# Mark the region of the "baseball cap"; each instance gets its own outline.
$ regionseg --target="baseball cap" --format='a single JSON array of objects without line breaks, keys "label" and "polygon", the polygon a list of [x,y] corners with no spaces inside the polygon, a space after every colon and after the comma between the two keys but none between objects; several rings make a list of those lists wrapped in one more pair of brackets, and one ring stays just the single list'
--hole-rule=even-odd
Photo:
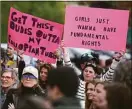
[{"label": "baseball cap", "polygon": [[38,71],[35,67],[31,66],[28,66],[24,68],[23,71],[22,75],[28,73],[32,74],[34,76],[38,79]]}]

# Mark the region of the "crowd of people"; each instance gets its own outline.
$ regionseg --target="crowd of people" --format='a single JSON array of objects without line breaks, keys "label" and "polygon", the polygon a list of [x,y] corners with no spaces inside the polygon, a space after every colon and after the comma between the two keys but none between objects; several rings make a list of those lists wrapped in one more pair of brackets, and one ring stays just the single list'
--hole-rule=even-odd
[{"label": "crowd of people", "polygon": [[[15,52],[12,48],[8,47],[7,50],[1,48],[1,75],[0,79],[1,83],[1,92],[0,103],[1,109],[132,109],[132,60],[124,59],[123,57],[125,53],[123,50],[117,53],[110,59],[105,62],[105,66],[101,65],[100,61],[97,55],[93,53],[89,54],[88,52],[84,54],[80,57],[79,70],[71,60],[67,49],[64,45],[63,40],[59,49],[55,52],[56,58],[56,66],[54,66],[50,63],[48,63],[41,59],[35,62],[35,64],[30,65],[26,65],[26,62],[24,60],[23,53],[20,51]],[[103,3],[101,6],[99,3],[94,3],[90,5],[90,7],[105,8],[111,8],[111,6]],[[14,58],[14,54],[17,54],[17,62]]]},{"label": "crowd of people", "polygon": [[[123,60],[124,52],[122,51],[117,53],[113,56],[112,61],[109,68],[100,68],[97,57],[92,55],[84,54],[81,57],[82,63],[81,61],[80,66],[81,70],[78,70],[75,65],[71,62],[67,48],[64,45],[63,40],[59,50],[55,53],[57,58],[56,67],[49,63],[39,60],[37,61],[35,66],[33,65],[26,65],[23,57],[23,53],[18,52],[18,59],[16,63],[14,60],[14,51],[10,47],[4,52],[2,52],[1,59],[1,68],[2,66],[1,73],[1,96],[0,100],[1,104],[1,109],[131,109],[132,107],[131,103],[132,99],[131,90],[132,92],[132,64],[131,60]],[[61,56],[59,52],[62,52]]]}]

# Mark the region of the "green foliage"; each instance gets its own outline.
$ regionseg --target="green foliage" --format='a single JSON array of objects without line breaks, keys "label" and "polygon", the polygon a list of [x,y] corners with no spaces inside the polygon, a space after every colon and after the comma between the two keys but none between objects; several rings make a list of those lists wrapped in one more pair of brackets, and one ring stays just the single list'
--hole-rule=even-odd
[{"label": "green foliage", "polygon": [[1,33],[2,31],[1,38],[2,40],[1,41],[2,43],[6,43],[7,42],[8,24],[8,20],[10,9],[10,7],[13,7],[18,10],[25,13],[33,15],[37,17],[38,17],[49,20],[63,24],[64,23],[65,7],[65,2],[58,2],[54,1],[54,2],[43,1],[39,2],[35,1],[18,1],[20,2],[15,1],[11,1],[5,2],[7,1],[2,1],[1,4]]}]

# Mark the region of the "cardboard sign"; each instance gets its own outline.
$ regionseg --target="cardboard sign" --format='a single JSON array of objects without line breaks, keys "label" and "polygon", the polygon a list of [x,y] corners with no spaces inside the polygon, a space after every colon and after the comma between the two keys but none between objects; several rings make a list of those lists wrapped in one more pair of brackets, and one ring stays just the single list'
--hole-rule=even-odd
[{"label": "cardboard sign", "polygon": [[18,50],[24,51],[24,54],[37,58],[41,60],[45,60],[46,62],[55,63],[56,59],[54,52],[58,47],[59,44],[61,40],[63,29],[63,25],[50,21],[39,18],[28,14],[23,13],[11,7],[10,12],[8,24],[8,44],[14,48]]},{"label": "cardboard sign", "polygon": [[92,8],[79,6],[77,7],[71,6],[67,6],[66,9],[65,19],[64,34],[64,42],[66,46],[71,47],[85,48],[99,50],[109,50],[116,51],[125,50],[126,48],[126,42],[128,27],[129,11],[125,10],[104,9],[98,8]]}]

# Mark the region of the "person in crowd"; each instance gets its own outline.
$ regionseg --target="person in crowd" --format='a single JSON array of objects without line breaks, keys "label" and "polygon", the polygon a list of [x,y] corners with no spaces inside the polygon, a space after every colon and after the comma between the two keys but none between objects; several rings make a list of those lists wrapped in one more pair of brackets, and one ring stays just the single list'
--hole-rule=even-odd
[{"label": "person in crowd", "polygon": [[126,60],[124,61],[123,61],[120,63],[119,64],[116,68],[114,74],[113,81],[115,82],[119,82],[126,85],[127,86],[131,89],[131,93],[132,91],[132,60]]},{"label": "person in crowd", "polygon": [[18,70],[19,80],[21,80],[23,69],[24,69],[26,65],[23,57],[23,53],[18,52],[18,58],[19,56],[18,60],[19,58],[18,65]]},{"label": "person in crowd", "polygon": [[4,70],[6,67],[5,62],[6,64],[6,59],[2,57],[1,58],[1,71],[5,71]]},{"label": "person in crowd", "polygon": [[[113,56],[113,60],[111,66],[110,66],[108,71],[103,75],[101,79],[105,81],[112,81],[113,79],[113,77],[114,71],[117,66],[122,58],[124,54],[124,52],[122,51],[117,53]],[[64,46],[64,44],[61,45],[63,46],[61,46],[63,50],[64,60],[66,66],[69,66],[74,67],[70,60],[68,51],[66,49]],[[84,61],[84,63],[82,69],[82,71],[87,64],[92,64],[93,66],[97,66],[95,61],[92,61],[97,59],[94,58],[92,58],[89,60]],[[80,73],[82,72],[79,73],[81,74],[84,72]]]},{"label": "person in crowd", "polygon": [[93,99],[93,95],[95,88],[95,86],[99,80],[91,80],[93,81],[86,82],[85,87],[86,91],[85,89],[85,96],[86,94],[85,98],[86,96],[85,101],[85,109],[94,109],[94,107],[92,103]]},{"label": "person in crowd", "polygon": [[79,84],[78,77],[74,69],[70,67],[60,67],[53,69],[49,71],[47,79],[47,83],[48,97],[52,103],[54,108],[57,109],[81,109],[80,103],[79,102],[77,98],[75,97],[77,92],[78,86]]},{"label": "person in crowd", "polygon": [[16,62],[14,60],[14,52],[13,48],[8,46],[6,53],[6,59],[7,57],[6,61],[7,59],[6,66],[6,67],[11,68],[17,67],[16,66]]},{"label": "person in crowd", "polygon": [[42,90],[46,90],[47,80],[47,75],[49,71],[53,68],[51,64],[44,64],[40,66],[39,75],[40,76],[39,78],[39,82],[40,86],[44,89]]},{"label": "person in crowd", "polygon": [[112,63],[112,59],[110,58],[111,59],[107,59],[105,62],[105,71],[109,71],[108,70]]},{"label": "person in crowd", "polygon": [[41,64],[42,66],[42,61],[38,59],[36,62],[35,66],[39,71]]},{"label": "person in crowd", "polygon": [[[23,70],[24,69],[26,64],[25,63],[23,56],[23,52],[21,51],[17,51],[17,54],[14,49],[13,51],[13,48],[9,47],[8,47],[7,49],[6,58],[7,56],[7,61],[5,65],[5,67],[14,68],[18,67],[18,72],[19,80],[21,80],[21,78]],[[18,55],[17,56],[17,59],[19,60],[15,61],[14,60],[14,54]]]},{"label": "person in crowd", "polygon": [[93,109],[130,109],[132,108],[131,105],[131,93],[129,89],[129,88],[124,85],[120,83],[116,83],[112,82],[111,83],[101,82],[103,83],[99,82],[98,82],[95,87],[95,90],[93,94],[93,103],[96,108]]},{"label": "person in crowd", "polygon": [[18,109],[23,105],[23,101],[26,97],[31,96],[45,96],[45,94],[41,87],[39,86],[38,81],[39,77],[38,72],[38,70],[32,66],[28,66],[24,68],[22,75],[21,83],[19,87],[16,89],[12,89],[8,91],[6,99],[3,105],[2,109],[12,109],[10,108],[14,107],[14,109]]},{"label": "person in crowd", "polygon": [[48,101],[48,100],[41,97],[35,96],[29,96],[31,97],[26,97],[23,101],[21,107],[17,108],[20,109],[54,109],[50,101]]},{"label": "person in crowd", "polygon": [[86,67],[86,64],[90,63],[94,65],[95,67],[95,64],[98,69],[98,71],[96,77],[97,78],[101,78],[101,76],[105,71],[105,69],[100,65],[101,63],[100,64],[101,60],[99,58],[99,54],[95,53],[96,52],[92,52],[90,53],[86,53],[82,54],[80,63],[81,69],[81,70],[84,69],[85,65]]},{"label": "person in crowd", "polygon": [[97,66],[97,59],[98,61],[97,57],[93,57],[93,55],[88,53],[85,53],[81,55],[80,68],[83,69],[84,69],[84,68],[87,63],[96,64]]},{"label": "person in crowd", "polygon": [[3,70],[7,67],[5,65],[6,63],[6,50],[3,48],[1,48],[1,71],[5,71]]},{"label": "person in crowd", "polygon": [[18,82],[18,78],[15,71],[12,69],[8,69],[10,68],[7,69],[6,68],[3,72],[1,76],[1,99],[0,97],[1,106],[2,108],[4,101],[5,103],[6,96],[9,90],[13,88],[17,88],[19,83]]},{"label": "person in crowd", "polygon": [[54,52],[54,56],[55,55],[57,59],[56,63],[56,67],[60,67],[63,66],[63,60],[62,49],[60,47]]},{"label": "person in crowd", "polygon": [[98,74],[98,69],[96,65],[89,63],[85,65],[84,69],[82,69],[82,72],[84,73],[81,73],[80,78],[80,82],[81,82],[79,86],[79,90],[80,89],[77,93],[77,98],[79,98],[81,100],[85,100],[85,83],[91,81],[95,79],[97,74]]},{"label": "person in crowd", "polygon": [[17,65],[16,64],[14,60],[14,56],[10,56],[12,57],[9,57],[9,59],[6,64],[7,67],[9,68],[13,68]]},{"label": "person in crowd", "polygon": [[[79,99],[84,101],[85,99],[85,83],[89,81],[90,80],[91,80],[95,79],[98,73],[98,69],[97,71],[98,68],[96,64],[93,60],[93,59],[84,63],[86,64],[83,67],[82,72],[78,73],[80,78],[79,79],[80,82],[77,95],[77,99],[78,97]],[[109,66],[109,70],[100,78],[100,80],[105,81],[112,81],[113,79],[113,77],[114,71],[118,64],[122,58],[124,53],[122,50],[121,52],[117,53],[113,56],[113,58],[114,56],[113,61],[110,67]],[[69,54],[64,46],[63,40],[61,46],[62,47],[64,60],[66,66],[70,66],[74,68],[75,68],[71,62],[69,56]]]}]

